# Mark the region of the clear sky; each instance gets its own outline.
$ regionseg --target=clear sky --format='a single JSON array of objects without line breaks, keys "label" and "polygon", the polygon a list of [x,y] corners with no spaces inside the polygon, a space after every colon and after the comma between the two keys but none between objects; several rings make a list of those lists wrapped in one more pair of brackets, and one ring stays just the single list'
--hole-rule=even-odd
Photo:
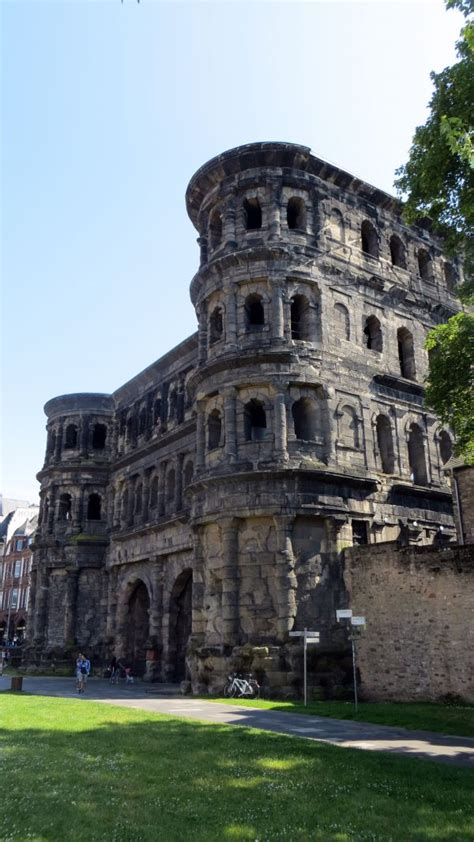
[{"label": "clear sky", "polygon": [[184,196],[189,177],[209,158],[229,148],[252,141],[283,140],[310,146],[314,153],[392,193],[395,168],[406,160],[415,125],[425,122],[431,88],[429,73],[455,61],[454,44],[463,20],[457,12],[446,12],[441,0],[421,2],[198,2],[59,0],[51,2],[0,1],[2,48],[2,475],[0,490],[7,496],[35,500],[39,488],[34,476],[43,464],[45,442],[44,402],[53,396],[76,391],[112,391],[197,329],[187,287],[198,266],[197,235],[186,215]]}]

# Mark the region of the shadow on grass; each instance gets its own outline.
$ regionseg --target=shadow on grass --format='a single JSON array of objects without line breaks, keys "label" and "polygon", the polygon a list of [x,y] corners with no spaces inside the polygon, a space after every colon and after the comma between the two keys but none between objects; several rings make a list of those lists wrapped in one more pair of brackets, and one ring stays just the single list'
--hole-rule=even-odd
[{"label": "shadow on grass", "polygon": [[329,842],[352,840],[429,840],[471,842],[474,830],[469,821],[474,773],[395,757],[344,750],[273,734],[191,722],[90,703],[30,697],[21,700],[3,698],[18,709],[10,727],[0,730],[3,781],[8,782],[8,798],[4,798],[0,827],[1,841],[34,839],[43,842],[75,840],[119,840],[123,842],[161,840],[322,840]]}]

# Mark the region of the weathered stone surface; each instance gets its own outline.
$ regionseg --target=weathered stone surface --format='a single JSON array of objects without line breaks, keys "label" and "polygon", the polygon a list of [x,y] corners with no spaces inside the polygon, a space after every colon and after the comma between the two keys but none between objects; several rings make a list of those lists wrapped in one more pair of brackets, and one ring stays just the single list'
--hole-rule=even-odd
[{"label": "weathered stone surface", "polygon": [[[295,691],[302,662],[287,634],[294,629],[319,628],[324,651],[341,652],[347,643],[334,621],[336,608],[348,602],[339,554],[348,545],[398,539],[402,526],[407,539],[430,544],[443,524],[445,536],[453,535],[451,495],[441,468],[440,425],[423,407],[423,379],[428,367],[424,341],[427,330],[459,308],[451,286],[446,280],[441,244],[424,229],[405,226],[396,200],[312,156],[304,146],[268,143],[235,149],[206,164],[192,179],[187,192],[187,209],[199,234],[201,265],[190,286],[199,331],[110,395],[79,394],[57,397],[46,404],[48,440],[41,480],[41,523],[35,549],[35,583],[31,662],[84,648],[96,663],[116,653],[149,679],[190,680],[194,692],[221,689],[227,673],[236,668],[259,670],[267,683]],[[316,655],[310,654],[311,682],[319,682]],[[326,670],[336,669],[332,681],[342,681],[335,662]]]}]

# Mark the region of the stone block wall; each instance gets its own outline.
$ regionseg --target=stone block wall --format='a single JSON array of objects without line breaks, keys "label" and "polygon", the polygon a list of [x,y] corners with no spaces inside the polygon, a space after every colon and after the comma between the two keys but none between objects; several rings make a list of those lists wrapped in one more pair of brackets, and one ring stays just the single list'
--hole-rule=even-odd
[{"label": "stone block wall", "polygon": [[430,547],[410,547],[400,550],[393,542],[375,546],[350,548],[344,552],[344,577],[353,614],[366,616],[367,626],[357,643],[358,663],[362,696],[377,700],[437,700],[456,695],[467,701],[474,702],[474,545],[441,550]]}]

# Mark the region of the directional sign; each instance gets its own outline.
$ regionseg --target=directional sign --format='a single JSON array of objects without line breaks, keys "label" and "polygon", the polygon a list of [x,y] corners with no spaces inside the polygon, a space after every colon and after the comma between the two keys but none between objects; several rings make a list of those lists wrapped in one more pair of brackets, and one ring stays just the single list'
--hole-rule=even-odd
[{"label": "directional sign", "polygon": [[289,632],[289,636],[293,636],[295,637],[300,636],[304,637],[306,634],[306,637],[311,636],[319,636],[319,632],[317,631],[304,630],[304,631],[293,632]]},{"label": "directional sign", "polygon": [[319,637],[308,637],[310,638],[305,638],[305,640],[306,644],[317,643],[321,642]]},{"label": "directional sign", "polygon": [[350,609],[338,609],[340,610],[336,610],[336,614],[337,620],[338,621],[342,619],[348,619],[352,618],[352,610]]},{"label": "directional sign", "polygon": [[361,616],[351,617],[351,625],[356,626],[364,626],[366,623],[365,617]]}]

